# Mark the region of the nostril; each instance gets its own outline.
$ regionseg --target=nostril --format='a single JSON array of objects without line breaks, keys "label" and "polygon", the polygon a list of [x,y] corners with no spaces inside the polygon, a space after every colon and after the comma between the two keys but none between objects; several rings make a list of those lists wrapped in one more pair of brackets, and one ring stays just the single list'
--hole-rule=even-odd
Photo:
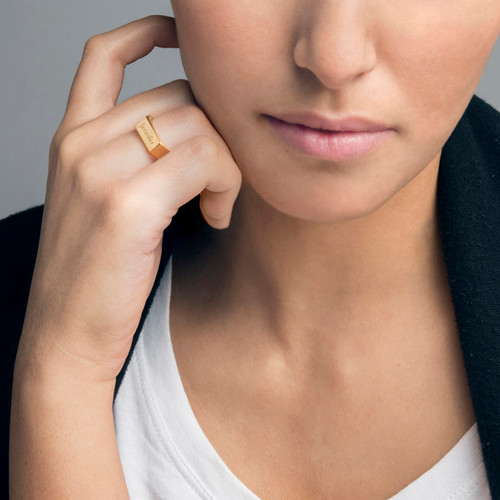
[{"label": "nostril", "polygon": [[309,29],[303,29],[296,41],[293,50],[293,57],[296,65],[300,68],[309,70],[326,88],[340,88],[374,69],[377,63],[377,54],[376,45],[372,37],[372,30],[368,26],[364,14],[359,15],[350,12],[342,17],[342,13],[334,12],[315,22],[309,21]]}]

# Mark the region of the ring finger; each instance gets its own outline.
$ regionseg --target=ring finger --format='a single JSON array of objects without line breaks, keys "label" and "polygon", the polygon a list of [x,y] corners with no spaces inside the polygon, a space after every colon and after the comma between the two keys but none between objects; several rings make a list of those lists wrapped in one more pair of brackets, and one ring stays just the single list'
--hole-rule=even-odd
[{"label": "ring finger", "polygon": [[[101,175],[108,179],[119,178],[127,178],[156,160],[147,150],[134,126],[134,129],[116,137],[101,145],[90,154],[86,156],[86,164],[91,168],[98,168]],[[186,106],[165,112],[153,119],[154,128],[162,141],[171,151],[181,144],[197,136],[204,136],[210,139],[231,157],[230,150],[201,110],[194,106]]]}]

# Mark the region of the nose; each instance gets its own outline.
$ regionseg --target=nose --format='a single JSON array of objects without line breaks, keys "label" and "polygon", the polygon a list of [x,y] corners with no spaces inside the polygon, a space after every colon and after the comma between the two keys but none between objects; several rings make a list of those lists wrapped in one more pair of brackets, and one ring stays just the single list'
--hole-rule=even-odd
[{"label": "nose", "polygon": [[293,55],[296,66],[309,70],[328,88],[340,88],[374,69],[377,61],[376,44],[373,38],[375,25],[369,0],[311,0],[306,2],[308,7],[307,13],[301,17]]}]

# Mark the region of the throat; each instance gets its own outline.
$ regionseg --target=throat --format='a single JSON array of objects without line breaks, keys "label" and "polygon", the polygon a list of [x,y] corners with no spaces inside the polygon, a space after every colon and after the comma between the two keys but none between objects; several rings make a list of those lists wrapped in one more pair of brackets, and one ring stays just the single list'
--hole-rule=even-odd
[{"label": "throat", "polygon": [[[443,312],[432,316],[422,302],[405,311],[385,309],[387,317],[366,317],[358,333],[352,326],[341,334],[338,323],[331,323],[320,338],[296,327],[285,337],[289,342],[277,342],[274,331],[265,331],[265,327],[242,302],[239,307],[213,308],[210,316],[199,315],[197,297],[182,287],[184,278],[174,258],[173,287],[171,310],[171,336],[178,367],[189,401],[200,425],[219,455],[235,475],[256,494],[264,498],[280,498],[297,496],[330,497],[334,491],[339,498],[388,498],[433,466],[461,438],[474,421],[458,338],[452,319]],[[290,481],[269,482],[269,477],[283,477],[283,470],[288,470]]]}]

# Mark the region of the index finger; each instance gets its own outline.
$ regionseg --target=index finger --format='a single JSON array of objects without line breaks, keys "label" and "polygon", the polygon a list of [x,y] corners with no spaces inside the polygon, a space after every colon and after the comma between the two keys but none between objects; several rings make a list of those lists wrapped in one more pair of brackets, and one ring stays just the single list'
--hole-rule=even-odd
[{"label": "index finger", "polygon": [[177,48],[178,44],[174,18],[160,15],[152,15],[131,22],[113,30],[92,37],[87,42],[71,88],[66,111],[60,127],[71,130],[101,115],[115,106],[121,90],[126,66],[150,53],[157,46],[165,48]]}]

